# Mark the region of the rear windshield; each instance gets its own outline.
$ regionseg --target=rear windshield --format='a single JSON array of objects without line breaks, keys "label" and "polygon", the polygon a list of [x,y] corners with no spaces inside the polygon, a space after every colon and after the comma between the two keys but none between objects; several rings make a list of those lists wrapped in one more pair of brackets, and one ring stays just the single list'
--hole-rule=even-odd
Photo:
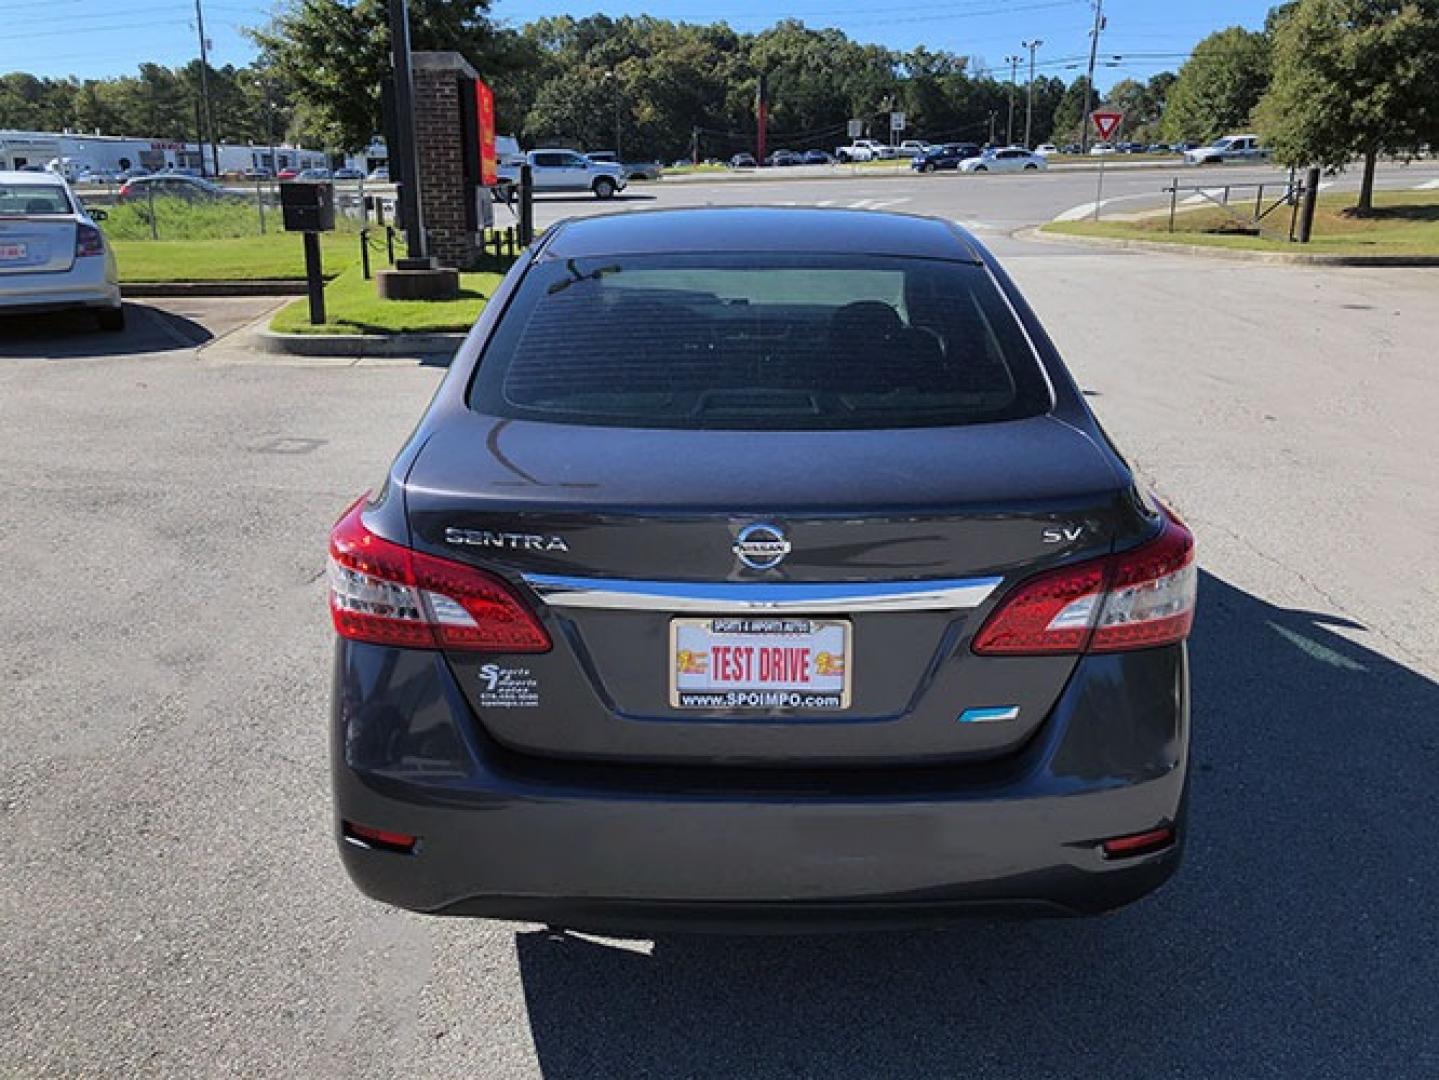
[{"label": "rear windshield", "polygon": [[0,216],[68,215],[72,212],[69,199],[64,188],[59,185],[39,183],[14,184],[0,183]]},{"label": "rear windshield", "polygon": [[470,406],[490,416],[574,424],[697,429],[848,429],[959,425],[1039,415],[1050,407],[1048,384],[1030,345],[985,269],[959,262],[874,256],[725,254],[633,256],[544,261],[529,270],[485,351],[471,388]]}]

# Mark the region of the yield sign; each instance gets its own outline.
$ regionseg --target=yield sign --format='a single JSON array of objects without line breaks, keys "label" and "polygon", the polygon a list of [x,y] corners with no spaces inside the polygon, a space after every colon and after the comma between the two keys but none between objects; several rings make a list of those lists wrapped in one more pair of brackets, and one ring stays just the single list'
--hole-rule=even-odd
[{"label": "yield sign", "polygon": [[1097,110],[1091,113],[1091,118],[1101,139],[1108,140],[1118,128],[1123,118],[1123,113],[1117,111]]}]

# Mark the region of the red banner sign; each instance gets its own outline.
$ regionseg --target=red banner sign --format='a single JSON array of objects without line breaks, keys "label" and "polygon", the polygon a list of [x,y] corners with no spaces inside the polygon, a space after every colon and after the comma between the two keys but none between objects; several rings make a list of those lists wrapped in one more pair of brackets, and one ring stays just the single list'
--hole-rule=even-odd
[{"label": "red banner sign", "polygon": [[497,156],[493,95],[484,81],[476,79],[475,83],[476,103],[476,117],[478,128],[478,138],[481,184],[489,186],[498,183]]}]

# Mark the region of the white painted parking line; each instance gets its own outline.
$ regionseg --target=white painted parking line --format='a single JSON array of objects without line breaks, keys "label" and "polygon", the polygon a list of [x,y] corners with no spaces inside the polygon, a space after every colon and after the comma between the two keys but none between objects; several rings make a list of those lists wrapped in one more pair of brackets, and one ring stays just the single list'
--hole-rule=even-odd
[{"label": "white painted parking line", "polygon": [[834,200],[827,199],[816,202],[814,205],[818,207],[829,207],[834,204]]},{"label": "white painted parking line", "polygon": [[900,205],[912,201],[908,196],[896,199],[872,201],[868,208],[874,210]]},{"label": "white painted parking line", "polygon": [[[1056,221],[1077,221],[1094,214],[1096,207],[1095,202],[1091,201],[1076,206],[1064,211],[1052,220]],[[1106,199],[1099,203],[1100,208],[1119,202],[1154,198],[1153,194],[1136,194],[1132,195],[1118,196]]]},{"label": "white painted parking line", "polygon": [[848,208],[853,209],[863,209],[868,208],[869,204],[874,200],[868,199],[860,199],[849,204]]}]

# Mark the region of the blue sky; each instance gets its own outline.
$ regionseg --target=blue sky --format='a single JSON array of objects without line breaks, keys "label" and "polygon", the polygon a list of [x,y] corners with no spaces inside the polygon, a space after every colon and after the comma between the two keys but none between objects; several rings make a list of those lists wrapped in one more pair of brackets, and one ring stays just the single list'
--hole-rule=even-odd
[{"label": "blue sky", "polygon": [[[738,30],[758,30],[782,16],[795,16],[814,26],[835,25],[856,38],[905,49],[919,44],[977,56],[994,69],[1003,69],[1006,55],[1021,53],[1021,41],[1039,37],[1044,43],[1037,53],[1039,70],[1071,80],[1082,68],[1092,16],[1089,0],[820,0],[740,0],[718,5],[694,0],[660,0],[614,5],[496,0],[494,15],[516,24],[547,14],[642,14],[687,21],[713,21],[719,11]],[[24,0],[0,0],[0,72],[20,69],[51,76],[99,77],[131,72],[143,59],[178,65],[197,55],[194,0]],[[1097,80],[1102,87],[1128,76],[1142,77],[1178,65],[1195,42],[1213,30],[1236,24],[1259,28],[1271,0],[1106,0],[1107,29],[1101,39],[1101,56],[1121,58],[1100,69]],[[273,0],[203,0],[207,35],[213,43],[213,63],[246,63],[254,53],[241,28],[264,22]]]}]

